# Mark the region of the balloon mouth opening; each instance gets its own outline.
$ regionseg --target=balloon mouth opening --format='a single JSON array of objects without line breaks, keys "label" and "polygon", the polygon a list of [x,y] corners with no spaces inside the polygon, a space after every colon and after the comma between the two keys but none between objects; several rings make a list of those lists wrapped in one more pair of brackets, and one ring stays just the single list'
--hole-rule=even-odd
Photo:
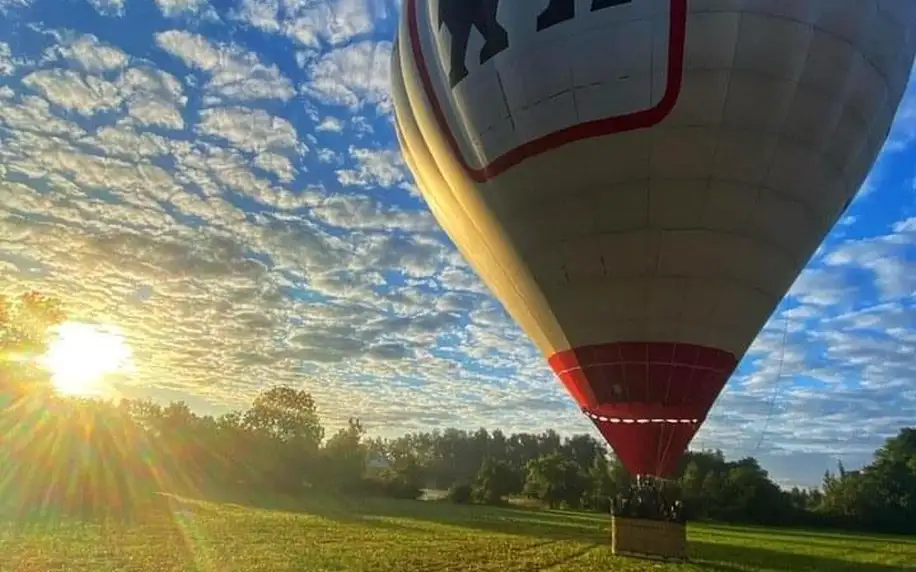
[{"label": "balloon mouth opening", "polygon": [[610,417],[603,415],[599,415],[583,409],[583,413],[592,420],[606,423],[619,424],[686,424],[697,425],[700,419],[692,418],[636,418],[630,417],[626,418],[618,417]]}]

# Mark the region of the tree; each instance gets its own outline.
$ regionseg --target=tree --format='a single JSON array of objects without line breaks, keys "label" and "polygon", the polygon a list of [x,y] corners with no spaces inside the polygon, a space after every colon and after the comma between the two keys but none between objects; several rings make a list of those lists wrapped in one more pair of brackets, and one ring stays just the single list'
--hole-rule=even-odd
[{"label": "tree", "polygon": [[7,359],[17,354],[36,355],[42,353],[45,348],[45,337],[48,330],[66,319],[60,300],[31,290],[13,299],[0,294],[0,358]]},{"label": "tree", "polygon": [[787,496],[769,479],[768,474],[754,458],[744,458],[735,463],[729,468],[719,504],[723,516],[728,519],[770,524],[780,523],[787,517],[789,504]]},{"label": "tree", "polygon": [[287,492],[294,492],[302,488],[305,483],[315,478],[319,460],[319,448],[324,436],[324,430],[320,423],[315,402],[308,392],[285,386],[276,386],[256,396],[251,408],[243,416],[245,427],[254,434],[259,455],[254,459],[263,476]]},{"label": "tree", "polygon": [[485,504],[500,504],[505,496],[513,492],[514,488],[513,484],[514,474],[506,462],[496,460],[492,457],[486,457],[483,462],[477,474],[473,487],[473,499],[477,502]]},{"label": "tree", "polygon": [[835,518],[839,524],[890,532],[907,533],[916,532],[916,428],[904,428],[894,437],[890,438],[876,451],[873,463],[857,471],[847,471],[839,462],[837,475],[825,473],[823,501],[817,511]]},{"label": "tree", "polygon": [[54,327],[64,322],[66,318],[60,300],[31,290],[12,299],[0,294],[0,411],[9,413],[19,400],[29,395],[40,393],[39,397],[45,397],[49,390],[48,378],[36,365],[36,359],[47,350],[47,334]]},{"label": "tree", "polygon": [[362,480],[365,472],[368,455],[367,447],[361,442],[365,431],[358,419],[350,418],[348,422],[348,426],[340,430],[328,440],[323,449],[322,475],[325,487],[335,488],[342,491],[355,491]]},{"label": "tree", "polygon": [[588,471],[597,457],[602,456],[606,453],[606,449],[591,436],[583,434],[567,438],[561,449],[564,455],[578,465],[583,472]]},{"label": "tree", "polygon": [[904,428],[896,436],[889,439],[876,453],[874,463],[864,471],[876,497],[872,503],[884,516],[882,525],[890,530],[909,531],[916,531],[916,428]]},{"label": "tree", "polygon": [[683,501],[689,515],[695,517],[698,515],[706,516],[707,512],[704,491],[704,480],[706,476],[701,468],[700,464],[695,459],[690,459],[687,464],[680,479]]},{"label": "tree", "polygon": [[573,508],[578,507],[586,487],[585,480],[582,476],[577,465],[557,452],[543,455],[528,462],[526,467],[527,473],[524,488],[525,494],[532,498],[536,498],[547,503],[550,508],[557,508],[561,503]]},{"label": "tree", "polygon": [[585,476],[586,480],[586,490],[583,499],[583,505],[588,508],[602,512],[610,512],[611,502],[618,492],[616,484],[611,474],[611,468],[607,458],[603,453],[595,456]]},{"label": "tree", "polygon": [[834,518],[836,523],[842,526],[854,526],[858,523],[868,523],[871,519],[874,511],[870,505],[874,504],[875,497],[869,489],[869,483],[862,471],[846,471],[841,462],[838,467],[838,475],[834,476],[829,472],[825,474],[823,486],[824,490],[824,496],[820,511]]},{"label": "tree", "polygon": [[317,450],[324,436],[324,431],[320,423],[315,402],[311,395],[303,390],[297,390],[288,386],[278,386],[269,389],[256,397],[251,407],[244,415],[245,424],[255,432],[265,434],[282,443],[295,443],[304,448]]}]

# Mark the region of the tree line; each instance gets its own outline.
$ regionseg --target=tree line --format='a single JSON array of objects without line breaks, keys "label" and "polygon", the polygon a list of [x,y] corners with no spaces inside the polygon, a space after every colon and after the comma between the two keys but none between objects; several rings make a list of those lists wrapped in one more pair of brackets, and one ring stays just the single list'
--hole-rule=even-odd
[{"label": "tree line", "polygon": [[[36,294],[11,301],[0,298],[0,507],[15,514],[126,514],[140,509],[157,490],[187,494],[382,495],[416,500],[431,490],[446,491],[445,499],[459,503],[500,504],[523,498],[547,506],[608,512],[612,498],[629,488],[632,478],[602,442],[587,434],[564,437],[550,429],[538,434],[450,429],[413,433],[390,439],[368,437],[358,418],[330,435],[323,426],[316,403],[307,391],[287,386],[275,386],[261,392],[247,409],[216,416],[196,413],[181,401],[163,405],[147,400],[106,401],[55,396],[45,374],[20,356],[43,352],[43,331],[64,318],[57,303]],[[906,427],[876,451],[873,462],[860,470],[827,472],[820,488],[783,490],[752,457],[730,461],[719,451],[688,452],[682,459],[676,477],[669,484],[683,499],[689,518],[775,525],[829,526],[891,532],[916,532],[916,429]]]}]

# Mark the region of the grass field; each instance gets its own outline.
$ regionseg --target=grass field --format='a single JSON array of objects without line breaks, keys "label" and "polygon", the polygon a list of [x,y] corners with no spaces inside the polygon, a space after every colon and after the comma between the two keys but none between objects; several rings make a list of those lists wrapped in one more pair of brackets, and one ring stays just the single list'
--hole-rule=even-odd
[{"label": "grass field", "polygon": [[378,572],[513,571],[618,571],[623,572],[681,570],[725,572],[754,571],[901,572],[916,571],[916,539],[849,535],[832,533],[702,525],[690,526],[691,558],[690,564],[672,565],[613,557],[609,552],[607,516],[580,513],[456,506],[434,502],[382,500],[293,503],[206,502],[162,495],[153,507],[128,523],[32,522],[0,522],[0,567],[1,571],[44,572],[67,570],[94,572],[134,571],[307,572],[354,571]]}]

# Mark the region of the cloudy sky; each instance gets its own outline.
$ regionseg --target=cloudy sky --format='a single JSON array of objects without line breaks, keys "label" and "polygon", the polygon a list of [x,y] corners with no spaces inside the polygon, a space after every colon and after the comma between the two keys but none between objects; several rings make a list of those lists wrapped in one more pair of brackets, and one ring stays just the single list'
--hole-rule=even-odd
[{"label": "cloudy sky", "polygon": [[[578,412],[537,352],[468,268],[428,212],[400,158],[393,132],[388,87],[389,54],[400,2],[390,0],[0,0],[0,289],[10,294],[34,287],[63,298],[71,320],[117,327],[133,350],[131,371],[110,381],[121,395],[184,400],[200,411],[217,413],[246,405],[263,386],[287,382],[313,392],[330,426],[358,414],[373,433],[387,435],[447,426],[598,433]],[[839,457],[850,467],[865,463],[882,440],[916,417],[913,365],[916,354],[916,188],[916,89],[911,87],[888,144],[865,187],[758,339],[693,445],[722,448],[730,455],[754,454],[784,483],[816,484]]]}]

